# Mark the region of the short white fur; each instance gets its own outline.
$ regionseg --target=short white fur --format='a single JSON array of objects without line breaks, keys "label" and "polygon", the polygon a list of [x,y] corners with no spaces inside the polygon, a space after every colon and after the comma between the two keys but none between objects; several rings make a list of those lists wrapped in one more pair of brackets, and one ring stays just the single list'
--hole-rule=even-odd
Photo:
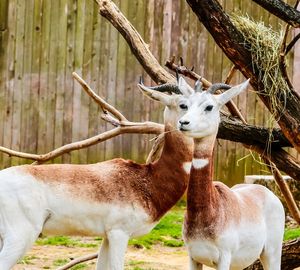
[{"label": "short white fur", "polygon": [[[252,263],[259,257],[265,270],[280,270],[281,250],[284,228],[284,212],[282,204],[276,196],[266,188],[262,186],[250,184],[235,185],[232,189],[225,187],[222,192],[227,192],[229,197],[235,198],[238,203],[237,207],[241,216],[238,223],[228,217],[221,231],[213,238],[208,237],[203,233],[196,230],[193,237],[184,234],[184,238],[188,251],[190,259],[190,270],[202,270],[204,264],[219,270],[233,270],[244,269]],[[178,128],[182,130],[185,134],[195,139],[195,149],[205,149],[206,153],[210,152],[210,159],[212,159],[212,151],[218,129],[220,118],[219,113],[220,107],[226,103],[232,98],[247,88],[249,84],[249,80],[234,87],[219,95],[214,95],[204,92],[190,94],[186,101],[187,108],[186,113],[178,122]],[[206,164],[203,159],[193,159],[192,163],[195,168],[201,170]],[[195,225],[190,229],[185,221],[184,232],[193,230]],[[251,210],[257,209],[256,217],[252,217]],[[211,209],[219,210],[211,201]],[[210,178],[208,182],[218,192]],[[227,204],[224,211],[231,212],[230,208],[226,209]],[[190,182],[192,181],[193,173],[190,177]],[[252,200],[248,200],[251,193]],[[206,106],[210,106],[209,110]],[[203,177],[207,177],[205,173]]]},{"label": "short white fur", "polygon": [[[8,168],[0,172],[0,270],[10,270],[32,245],[42,231],[47,234],[82,235],[90,235],[103,236],[102,245],[99,252],[99,257],[96,270],[108,270],[106,269],[120,270],[124,269],[124,258],[129,238],[142,235],[148,233],[156,224],[142,206],[142,202],[119,203],[117,199],[105,202],[83,200],[77,194],[68,194],[66,190],[72,193],[71,189],[67,189],[59,179],[40,179],[24,170],[24,166]],[[176,128],[177,119],[184,113],[177,106],[182,96],[176,95],[167,95],[140,85],[144,93],[148,96],[163,103],[166,107],[164,117],[166,122]],[[101,177],[109,181],[111,172],[119,169],[113,166],[108,168],[104,165],[100,171]],[[174,166],[182,166],[186,169],[182,171],[182,178],[187,176],[191,161],[185,164],[178,164],[178,160],[174,160]],[[86,168],[92,173],[95,168],[91,164]],[[52,175],[50,168],[47,175]],[[89,179],[87,179],[87,189],[90,188],[88,184]],[[189,139],[185,143],[189,145]]]},{"label": "short white fur", "polygon": [[198,159],[194,158],[192,161],[192,164],[195,169],[199,169],[203,168],[209,164],[209,160],[207,159]]}]

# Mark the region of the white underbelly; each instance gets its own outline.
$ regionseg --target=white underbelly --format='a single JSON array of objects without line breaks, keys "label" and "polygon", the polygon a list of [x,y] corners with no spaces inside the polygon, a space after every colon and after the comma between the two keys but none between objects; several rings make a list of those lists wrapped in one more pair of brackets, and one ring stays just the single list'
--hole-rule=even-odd
[{"label": "white underbelly", "polygon": [[147,213],[142,208],[131,204],[127,205],[121,205],[110,203],[91,203],[76,201],[69,202],[65,200],[63,204],[53,205],[48,209],[49,217],[45,223],[43,229],[43,233],[53,235],[57,235],[61,234],[66,235],[86,235],[90,236],[97,235],[102,236],[114,229],[119,229],[127,233],[130,237],[143,235],[149,232],[155,225]]}]

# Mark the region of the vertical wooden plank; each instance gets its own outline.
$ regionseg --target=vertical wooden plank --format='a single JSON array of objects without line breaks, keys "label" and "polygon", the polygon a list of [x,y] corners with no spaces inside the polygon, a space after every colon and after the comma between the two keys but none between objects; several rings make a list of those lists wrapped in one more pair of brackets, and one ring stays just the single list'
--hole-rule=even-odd
[{"label": "vertical wooden plank", "polygon": [[[55,109],[54,144],[54,148],[57,148],[63,145],[63,141],[64,131],[63,127],[64,111],[64,104],[65,104],[64,100],[65,92],[68,91],[65,87],[65,80],[66,58],[67,49],[66,51],[67,42],[68,6],[68,0],[59,0],[59,6],[57,11],[59,14],[58,22],[60,27],[57,30],[58,34],[57,47],[57,52],[56,75],[56,98]],[[62,163],[62,157],[59,157],[54,160],[55,163]]]},{"label": "vertical wooden plank", "polygon": [[[8,30],[8,34],[7,38],[8,38],[6,49],[6,55],[5,76],[4,74],[6,80],[5,84],[6,88],[5,95],[5,116],[3,126],[3,145],[6,147],[11,148],[12,138],[12,129],[13,107],[13,98],[15,69],[15,65],[14,56],[16,44],[16,22],[17,8],[16,1],[12,0],[13,1],[9,1],[8,14],[8,22],[7,24],[11,26]],[[3,157],[3,167],[9,167],[11,164],[11,158],[5,154]]]},{"label": "vertical wooden plank", "polygon": [[[20,150],[21,138],[20,130],[21,126],[22,97],[22,90],[23,68],[24,46],[24,42],[25,20],[26,16],[25,15],[25,2],[18,0],[16,4],[17,5],[16,28],[16,46],[14,59],[15,61],[15,70],[14,81],[15,79],[13,98],[13,107],[12,130],[12,143],[11,145],[12,149],[19,151]],[[11,161],[12,165],[16,165],[19,164],[19,159],[12,156]]]},{"label": "vertical wooden plank", "polygon": [[32,45],[33,43],[31,66],[31,71],[30,94],[30,107],[29,122],[27,132],[28,132],[26,145],[30,145],[29,151],[36,153],[38,149],[38,130],[39,110],[39,106],[40,84],[41,78],[39,72],[40,72],[41,58],[42,34],[42,2],[38,0],[35,0],[34,3],[33,20],[32,33]]},{"label": "vertical wooden plank", "polygon": [[[132,107],[133,115],[132,121],[141,121],[143,117],[142,118],[143,106],[143,94],[138,90],[137,83],[142,73],[142,68],[138,61],[134,57],[133,59],[134,61],[132,82],[131,80],[130,84],[133,97],[134,106]],[[131,158],[137,162],[141,161],[145,161],[145,156],[142,152],[146,145],[145,141],[147,136],[133,134],[132,138],[131,153]],[[135,27],[142,37],[144,36],[145,18],[144,14],[145,10],[144,1],[138,1],[136,8],[136,14]]]},{"label": "vertical wooden plank", "polygon": [[[109,33],[109,22],[99,15],[100,17],[100,31],[101,33],[99,42],[99,48],[98,52],[100,56],[99,61],[99,75],[97,81],[98,85],[98,89],[100,96],[106,98],[108,69],[107,68],[108,64],[108,60],[107,56],[109,47],[108,41]],[[102,142],[98,147],[97,152],[100,160],[104,160],[105,159],[106,151],[107,151],[106,146],[106,142]],[[98,132],[101,133],[111,127],[106,123],[102,121],[99,127]],[[101,113],[99,108],[98,110],[99,114]]]},{"label": "vertical wooden plank", "polygon": [[178,52],[177,50],[178,48],[178,34],[179,34],[181,29],[180,20],[180,13],[181,1],[171,1],[172,6],[171,11],[171,37],[170,52],[170,56],[177,56]]},{"label": "vertical wooden plank", "polygon": [[[107,68],[108,70],[107,79],[106,100],[111,104],[115,105],[116,103],[116,94],[115,96],[116,88],[116,84],[117,66],[117,62],[118,40],[118,36],[119,34],[117,30],[111,25],[110,24],[109,31],[109,50],[107,55],[108,59],[108,64]],[[106,150],[105,159],[109,159],[113,158],[115,150],[115,141],[118,139],[116,138],[113,139],[106,142]],[[115,5],[119,6],[119,1],[115,1]],[[112,127],[108,124],[107,129],[109,129]]]},{"label": "vertical wooden plank", "polygon": [[[132,67],[134,66],[134,62],[128,46],[126,48],[126,66],[130,68],[126,68],[125,73],[125,77],[124,84],[125,82],[124,103],[124,113],[127,117],[128,119],[132,120],[133,118],[133,106],[134,106],[132,93],[132,89],[130,89],[130,83],[133,79],[134,75],[133,74]],[[134,25],[136,25],[134,17],[135,16],[137,1],[129,1],[125,0],[123,5],[123,0],[122,3],[123,9],[129,21]],[[130,135],[124,135],[122,143],[124,144],[122,145],[123,151],[123,155],[121,155],[125,158],[131,158],[131,154],[132,136]]]},{"label": "vertical wooden plank", "polygon": [[[33,130],[30,124],[31,121],[30,116],[33,109],[30,101],[31,85],[31,77],[32,73],[31,69],[32,59],[32,47],[34,46],[32,42],[32,35],[34,8],[34,0],[30,0],[26,2],[25,11],[25,18],[24,45],[24,49],[22,63],[23,61],[23,77],[21,82],[22,84],[22,94],[21,119],[20,128],[18,131],[20,134],[20,150],[27,152],[33,152],[30,140],[30,134]],[[30,163],[30,160],[21,161],[25,163]]]},{"label": "vertical wooden plank", "polygon": [[[84,26],[83,33],[83,49],[81,53],[83,58],[82,61],[82,76],[89,84],[91,76],[91,65],[92,43],[93,33],[92,29],[93,19],[93,1],[85,1],[85,5],[83,15]],[[83,139],[87,138],[89,134],[88,133],[89,129],[88,125],[89,123],[88,119],[89,113],[89,105],[91,100],[89,96],[85,92],[81,90],[81,101],[80,116],[79,120],[80,124],[80,128],[79,132],[80,134],[80,138]],[[87,149],[80,150],[79,161],[81,163],[87,163]]]},{"label": "vertical wooden plank", "polygon": [[[74,1],[76,5],[76,18],[75,42],[74,63],[75,71],[80,75],[82,75],[83,57],[84,31],[84,24],[85,4],[85,0]],[[78,83],[74,83],[73,109],[72,135],[73,136],[72,141],[78,141],[79,139],[83,139],[81,135],[82,135],[80,131],[81,127],[80,128],[81,98],[82,90],[80,85]],[[71,163],[80,163],[80,156],[79,151],[74,151],[71,156]]]},{"label": "vertical wooden plank", "polygon": [[[122,112],[124,112],[125,108],[124,103],[125,94],[125,90],[126,86],[125,87],[126,65],[126,60],[127,44],[123,38],[120,34],[117,34],[117,56],[116,79],[115,77],[116,82],[115,91],[115,102],[116,108]],[[123,156],[122,149],[123,136],[120,136],[114,140],[114,146],[113,153],[114,157]],[[119,1],[118,5],[122,12],[126,14],[128,6],[127,7],[128,2],[126,1]],[[112,128],[110,127],[108,126],[108,128]]]},{"label": "vertical wooden plank", "polygon": [[[72,142],[72,131],[73,109],[73,89],[74,81],[73,83],[72,73],[74,70],[74,57],[75,37],[75,33],[76,27],[75,29],[76,19],[76,2],[73,0],[68,0],[67,3],[67,15],[66,13],[67,18],[66,41],[66,46],[65,50],[66,56],[64,90],[64,103],[63,126],[63,144],[66,144]],[[71,163],[71,154],[65,154],[62,159],[63,163]]]},{"label": "vertical wooden plank", "polygon": [[47,105],[48,97],[47,95],[49,91],[49,78],[48,74],[49,70],[50,35],[51,11],[52,10],[51,1],[43,1],[42,5],[42,9],[41,38],[40,65],[39,80],[39,90],[38,113],[39,111],[38,118],[37,153],[44,153],[48,150],[47,148],[46,141],[48,140],[47,131]]},{"label": "vertical wooden plank", "polygon": [[[4,143],[4,125],[6,109],[6,72],[7,58],[8,34],[8,29],[7,25],[9,13],[8,12],[8,0],[5,0],[0,2],[0,90],[0,127],[0,144],[3,145]],[[0,169],[3,168],[3,155],[1,152],[0,157]]]},{"label": "vertical wooden plank", "polygon": [[188,46],[189,34],[189,26],[190,12],[190,8],[185,1],[181,1],[180,18],[180,22],[181,32],[177,39],[178,39],[179,43],[178,54],[178,56],[182,56],[185,62],[184,64],[187,65],[191,64],[189,63],[190,59],[187,59]]},{"label": "vertical wooden plank", "polygon": [[[98,11],[98,7],[96,3],[94,3],[93,12],[93,36],[91,60],[91,86],[94,91],[99,94],[99,89],[98,84],[100,73],[100,57],[101,51],[100,53],[101,43],[101,29],[100,25],[101,17]],[[100,113],[99,106],[95,102],[91,101],[89,105],[89,136],[94,136],[92,135],[98,134],[100,126],[103,122],[100,118]],[[99,162],[100,145],[87,148],[88,162],[91,163]]]},{"label": "vertical wooden plank", "polygon": [[[149,15],[150,17],[150,13],[153,18],[153,34],[151,34],[151,37],[150,44],[152,44],[151,49],[152,52],[159,62],[163,65],[163,59],[161,58],[162,46],[163,41],[161,37],[162,37],[162,28],[163,20],[162,16],[157,16],[157,14],[162,14],[163,10],[163,3],[165,3],[161,0],[157,0],[153,2],[154,6],[152,7],[150,6]],[[150,100],[150,113],[149,118],[153,121],[159,122],[162,123],[163,121],[163,115],[162,113],[163,109],[162,105],[157,102]]]},{"label": "vertical wooden plank", "polygon": [[[135,114],[136,120],[141,122],[146,121],[145,117],[147,114],[147,110],[146,105],[144,100],[145,96],[139,90],[137,86],[137,82],[139,78],[143,73],[143,69],[141,65],[136,61],[135,70],[136,78],[135,76],[136,81],[133,84],[133,90],[137,99],[137,102]],[[149,135],[141,135],[143,136],[136,135],[136,138],[133,138],[134,142],[134,159],[138,162],[142,163],[146,161],[147,155],[149,151]],[[145,41],[145,37],[146,23],[147,23],[146,19],[147,5],[145,1],[139,1],[137,12],[137,23],[138,21],[137,29],[141,35]],[[172,5],[170,5],[170,9],[169,14],[171,19],[172,9]],[[171,32],[167,38],[171,41]],[[171,48],[171,44],[169,44],[169,51]]]},{"label": "vertical wooden plank", "polygon": [[0,30],[1,32],[7,29],[8,13],[8,4],[9,6],[8,0],[3,0],[1,1],[0,2]]},{"label": "vertical wooden plank", "polygon": [[47,151],[51,151],[54,147],[55,131],[55,118],[56,102],[57,80],[57,73],[58,51],[58,39],[61,38],[58,34],[58,29],[60,28],[59,21],[59,1],[53,1],[51,7],[50,22],[49,54],[48,77],[48,87],[46,105],[47,103],[46,114],[46,143],[45,141]]},{"label": "vertical wooden plank", "polygon": [[[162,41],[163,39],[162,47],[162,51],[161,58],[163,64],[164,62],[170,58],[171,47],[171,43],[172,17],[172,1],[170,0],[166,0],[163,4],[163,15],[162,34]],[[139,19],[138,17],[138,21],[142,20],[141,16]]]}]

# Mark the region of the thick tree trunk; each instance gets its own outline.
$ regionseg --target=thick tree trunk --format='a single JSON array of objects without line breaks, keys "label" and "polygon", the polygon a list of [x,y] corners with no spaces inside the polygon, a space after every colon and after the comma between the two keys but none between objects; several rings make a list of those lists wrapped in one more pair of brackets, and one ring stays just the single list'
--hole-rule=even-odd
[{"label": "thick tree trunk", "polygon": [[251,52],[246,48],[252,44],[245,44],[245,41],[242,35],[235,26],[234,26],[229,17],[223,10],[218,1],[214,0],[203,0],[199,1],[195,0],[186,0],[196,15],[213,37],[218,45],[228,57],[238,68],[242,72],[244,76],[251,79],[251,84],[259,96],[267,107],[275,116],[279,118],[278,123],[286,137],[300,153],[300,99],[297,93],[291,89],[286,96],[286,101],[279,93],[276,97],[279,103],[286,105],[286,109],[282,112],[280,108],[275,107],[275,111],[273,111],[271,100],[269,95],[265,91],[264,83],[259,79],[265,71],[258,68],[252,61]]},{"label": "thick tree trunk", "polygon": [[[254,135],[252,132],[252,127],[245,125],[240,126],[239,122],[235,121],[238,132],[236,130],[233,123],[230,120],[226,121],[222,121],[218,136],[221,138],[242,143],[249,148],[250,148],[271,159],[271,161],[275,163],[278,168],[288,174],[295,179],[300,181],[300,163],[279,147],[284,147],[285,141],[283,136],[275,136],[276,131],[274,130],[272,135],[279,139],[278,144],[274,140],[271,144],[271,148],[266,147],[268,143],[268,137],[267,132],[260,130],[260,128],[254,128]],[[154,81],[164,83],[168,82],[170,83],[175,82],[175,78],[162,68],[149,50],[147,46],[138,33],[122,13],[111,0],[96,0],[100,8],[100,14],[112,23],[123,36],[127,42],[131,50],[144,68]],[[249,56],[249,52],[245,50],[243,54],[236,50],[234,45],[231,53],[236,55],[237,58],[246,59],[248,56],[248,63],[251,63],[251,56]],[[235,35],[241,35],[237,30]],[[244,68],[241,64],[240,69]],[[242,51],[243,47],[244,46],[240,46]]]},{"label": "thick tree trunk", "polygon": [[[292,270],[298,267],[300,267],[300,238],[297,239],[285,242],[283,245],[282,253],[282,257],[281,270]],[[255,263],[245,269],[246,270],[264,270],[261,264],[258,259]]]}]

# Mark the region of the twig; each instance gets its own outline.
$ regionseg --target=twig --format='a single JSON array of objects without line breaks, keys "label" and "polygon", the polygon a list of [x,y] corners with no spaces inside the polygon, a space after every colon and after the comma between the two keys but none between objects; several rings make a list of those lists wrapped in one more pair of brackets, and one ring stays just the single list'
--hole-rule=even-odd
[{"label": "twig", "polygon": [[[0,146],[0,151],[9,155],[28,159],[35,160],[34,164],[41,164],[53,159],[63,154],[76,150],[88,147],[102,142],[124,133],[153,134],[160,134],[164,129],[163,125],[153,122],[148,121],[146,122],[134,122],[128,121],[124,115],[119,112],[119,111],[96,94],[82,78],[78,74],[74,72],[73,75],[74,77],[82,86],[86,93],[96,101],[98,105],[100,105],[104,112],[101,118],[113,124],[116,128],[102,133],[87,139],[67,144],[51,151],[45,154],[35,154],[27,153],[16,151]],[[109,112],[113,115],[110,115],[106,112]],[[115,117],[111,116],[114,115]]]},{"label": "twig", "polygon": [[176,71],[181,74],[196,81],[200,79],[205,89],[212,85],[211,84],[210,82],[198,74],[184,66],[182,62],[183,61],[181,57],[181,64],[180,66],[175,64],[174,61],[175,61],[175,57],[174,56],[171,60],[167,60],[165,64],[165,66],[171,70]]},{"label": "twig", "polygon": [[80,263],[81,263],[91,260],[96,259],[98,257],[98,253],[92,253],[94,254],[89,254],[78,258],[70,261],[70,262],[65,265],[61,267],[57,268],[57,270],[65,270],[69,269],[74,266]]},{"label": "twig", "polygon": [[74,80],[75,78],[80,85],[81,85],[84,90],[102,109],[105,114],[107,110],[109,112],[112,114],[121,121],[127,121],[126,117],[120,112],[111,105],[106,102],[106,101],[96,94],[82,78],[75,72],[72,73]]},{"label": "twig", "polygon": [[300,224],[300,212],[297,205],[295,201],[288,185],[284,179],[283,178],[280,172],[277,168],[276,165],[268,160],[269,164],[270,167],[276,182],[280,189],[283,194],[287,204],[287,206],[293,217],[298,224]]},{"label": "twig", "polygon": [[285,59],[286,53],[286,44],[288,33],[289,33],[290,25],[287,24],[285,28],[284,34],[280,49],[279,58],[279,65],[282,75],[287,83],[290,89],[294,89],[292,84],[290,80],[287,72]]},{"label": "twig", "polygon": [[[296,37],[288,46],[286,45],[288,34],[290,29],[290,25],[288,23],[285,28],[284,34],[280,49],[279,58],[279,66],[283,76],[286,81],[288,85],[291,90],[294,90],[294,88],[290,80],[288,75],[286,66],[285,57],[290,49],[291,49],[296,42],[299,37],[297,39],[297,35]],[[297,0],[294,6],[295,10],[299,4],[300,0]],[[294,92],[298,94],[295,90]]]},{"label": "twig", "polygon": [[287,46],[285,51],[285,55],[287,55],[289,52],[300,38],[300,34],[299,32]]}]

